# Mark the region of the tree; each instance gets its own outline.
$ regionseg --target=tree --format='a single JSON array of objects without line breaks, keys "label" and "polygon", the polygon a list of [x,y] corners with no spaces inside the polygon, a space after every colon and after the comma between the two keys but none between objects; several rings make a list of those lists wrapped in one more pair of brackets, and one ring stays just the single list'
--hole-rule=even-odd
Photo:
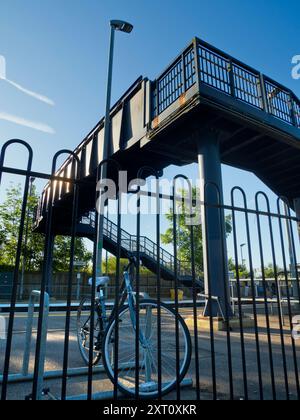
[{"label": "tree", "polygon": [[[22,207],[23,196],[21,186],[11,184],[6,191],[6,197],[4,201],[0,206],[0,266],[15,266],[16,254]],[[25,271],[39,271],[42,269],[44,260],[44,235],[33,232],[34,215],[39,199],[35,186],[33,186],[28,201],[24,226],[24,234],[22,246],[22,256],[26,256],[25,261]],[[55,241],[53,257],[53,271],[69,271],[70,255],[71,238],[58,236]],[[83,261],[86,265],[83,269],[88,269],[90,261],[92,257],[91,253],[87,251],[84,241],[80,238],[76,238],[75,245],[75,256],[77,260]],[[24,238],[27,230],[27,240],[26,245]]]},{"label": "tree", "polygon": [[[22,199],[23,201],[21,185],[11,185],[6,191],[6,197],[4,202],[0,206],[0,245],[1,249],[0,260],[0,265],[14,266],[15,262],[19,231],[19,226],[21,217],[22,205]],[[43,238],[39,237],[33,238],[33,236],[29,234],[26,249],[28,255],[30,252],[30,258],[27,259],[28,263],[30,261],[35,268],[38,268],[39,263],[42,259],[43,243]],[[28,205],[25,223],[24,226],[24,235],[28,223],[29,232],[32,224],[32,215],[37,202],[37,200],[35,188],[32,189],[32,194],[28,199]],[[22,252],[24,255],[25,247],[23,242]]]},{"label": "tree", "polygon": [[[107,261],[107,268],[106,266],[106,262],[105,258],[102,264],[102,272],[105,273],[107,272],[110,275],[112,275],[116,273],[117,264],[117,260],[116,257],[112,256],[110,256]],[[120,262],[120,266],[121,272],[128,264],[128,259],[121,259]],[[140,267],[140,274],[143,275],[151,273],[144,267]]]},{"label": "tree", "polygon": [[[247,279],[251,277],[246,265],[238,265],[239,279]],[[234,273],[236,279],[237,276],[236,275],[237,268],[235,263],[232,258],[229,258],[228,263],[228,265],[229,271]]]},{"label": "tree", "polygon": [[[178,204],[177,227],[178,259],[188,266],[190,267],[191,263],[191,226],[186,222],[190,212],[186,207],[185,202],[182,203]],[[202,227],[200,222],[193,227],[194,235],[195,263],[197,276],[203,276],[203,257],[202,234]],[[170,226],[165,233],[161,235],[162,243],[166,245],[174,244],[173,225],[173,211],[171,210],[166,216],[167,220],[170,222]],[[229,235],[232,231],[232,225],[231,216],[229,215],[225,217],[225,226],[226,234]],[[198,194],[197,188],[194,187],[192,192],[193,196],[193,200],[195,200]],[[200,209],[196,209],[195,219],[200,220]],[[187,191],[181,191],[179,196],[187,197],[188,193]]]},{"label": "tree", "polygon": [[[264,268],[264,270],[265,278],[270,279],[276,278],[275,277],[275,272],[274,265],[271,263],[269,263],[267,267]],[[284,272],[284,269],[278,266],[276,266],[276,271],[277,275]]]},{"label": "tree", "polygon": [[[71,238],[67,237],[57,236],[55,239],[54,249],[53,256],[53,272],[65,272],[69,271],[70,263],[70,258]],[[91,271],[90,267],[92,258],[92,253],[87,251],[86,247],[82,238],[75,238],[75,260],[82,262],[84,265],[80,270],[76,269],[78,271]]]}]

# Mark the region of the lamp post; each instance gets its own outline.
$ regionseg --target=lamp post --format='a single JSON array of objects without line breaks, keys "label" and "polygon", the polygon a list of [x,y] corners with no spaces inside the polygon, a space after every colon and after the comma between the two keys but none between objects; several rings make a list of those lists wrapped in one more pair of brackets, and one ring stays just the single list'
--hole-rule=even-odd
[{"label": "lamp post", "polygon": [[[21,301],[23,299],[24,285],[24,280],[25,268],[27,260],[27,247],[28,239],[29,227],[30,207],[28,202],[25,232],[24,243],[24,253],[23,257],[22,268],[20,284],[20,288],[19,295]],[[31,176],[30,181],[29,198],[31,198],[33,193],[33,186],[35,179],[36,178],[32,177]]]},{"label": "lamp post", "polygon": [[241,251],[241,262],[242,266],[244,265],[245,261],[243,253],[243,249],[246,245],[246,243],[244,243],[240,245]]},{"label": "lamp post", "polygon": [[[112,87],[113,65],[114,54],[115,32],[116,31],[127,33],[131,33],[134,26],[127,22],[118,20],[113,20],[110,22],[111,30],[110,41],[109,56],[108,75],[107,82],[106,105],[104,132],[103,155],[103,161],[109,158],[109,148],[111,132],[111,122],[110,118],[111,98]],[[102,276],[102,262],[103,240],[104,218],[104,204],[101,192],[100,195],[98,213],[98,221],[97,244],[96,267],[96,278],[97,278]],[[107,168],[105,164],[101,168],[100,181],[101,183],[107,176]]]}]

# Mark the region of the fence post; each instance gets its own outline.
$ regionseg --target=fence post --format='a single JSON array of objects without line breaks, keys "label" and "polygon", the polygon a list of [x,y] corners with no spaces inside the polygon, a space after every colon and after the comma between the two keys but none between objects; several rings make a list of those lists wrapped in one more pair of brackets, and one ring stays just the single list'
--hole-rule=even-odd
[{"label": "fence post", "polygon": [[[41,338],[41,347],[39,355],[39,368],[37,380],[37,398],[38,400],[42,399],[43,389],[44,372],[45,364],[46,349],[48,326],[48,318],[50,302],[49,299],[49,295],[45,292],[44,305],[44,312],[42,325]],[[40,291],[32,291],[29,302],[27,323],[25,341],[25,347],[23,361],[22,373],[24,377],[28,376],[29,372],[29,364],[31,347],[31,343],[34,313],[35,301],[39,301],[41,293]]]},{"label": "fence post", "polygon": [[231,96],[235,98],[236,97],[235,88],[234,70],[234,64],[232,60],[229,60],[228,66],[228,70],[230,83],[231,92]]},{"label": "fence post", "polygon": [[265,85],[265,80],[264,75],[260,73],[258,82],[258,86],[260,91],[261,97],[261,103],[262,107],[265,112],[269,113],[269,109],[268,102]]},{"label": "fence post", "polygon": [[198,46],[199,48],[199,42],[198,38],[195,38],[193,42],[194,44],[194,57],[195,63],[196,79],[196,83],[198,87],[198,91],[200,91],[201,77],[201,72],[199,55],[199,51]]}]

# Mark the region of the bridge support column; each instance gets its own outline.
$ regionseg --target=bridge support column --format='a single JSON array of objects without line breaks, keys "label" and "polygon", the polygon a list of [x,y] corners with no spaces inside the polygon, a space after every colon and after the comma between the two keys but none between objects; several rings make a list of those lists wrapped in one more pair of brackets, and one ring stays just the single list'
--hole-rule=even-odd
[{"label": "bridge support column", "polygon": [[[204,315],[209,316],[217,317],[222,315],[226,316],[226,308],[230,318],[232,315],[232,311],[230,303],[229,280],[227,256],[226,238],[224,216],[224,210],[218,208],[207,206],[201,206],[202,231],[203,245],[203,255],[205,286],[205,293],[218,298],[219,302],[215,299],[211,299],[211,305],[207,300]],[[219,141],[218,133],[208,130],[197,132],[198,157],[200,186],[200,197],[201,201],[209,204],[223,204],[223,195],[222,182],[221,163]],[[220,194],[219,198],[218,193],[214,185],[218,187]]]}]

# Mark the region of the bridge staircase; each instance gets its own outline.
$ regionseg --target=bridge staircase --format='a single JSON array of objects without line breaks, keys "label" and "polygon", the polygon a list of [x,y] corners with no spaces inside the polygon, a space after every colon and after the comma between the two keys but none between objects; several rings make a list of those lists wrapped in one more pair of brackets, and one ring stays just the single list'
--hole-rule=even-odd
[{"label": "bridge staircase", "polygon": [[[157,258],[157,243],[144,236],[140,236],[140,259],[144,267],[156,274],[158,269]],[[116,257],[118,250],[118,228],[117,224],[105,217],[104,222],[104,249]],[[160,272],[162,280],[175,281],[175,260],[173,255],[164,249],[160,247]],[[137,236],[133,235],[121,228],[121,257],[126,259],[130,255],[136,255],[138,242]],[[77,230],[80,235],[94,241],[96,237],[95,226],[95,213],[91,212],[82,218]],[[177,259],[177,277],[180,284],[185,287],[192,288],[193,284],[193,280],[189,263],[183,262]],[[203,290],[204,284],[202,279],[196,279],[197,291]]]}]

